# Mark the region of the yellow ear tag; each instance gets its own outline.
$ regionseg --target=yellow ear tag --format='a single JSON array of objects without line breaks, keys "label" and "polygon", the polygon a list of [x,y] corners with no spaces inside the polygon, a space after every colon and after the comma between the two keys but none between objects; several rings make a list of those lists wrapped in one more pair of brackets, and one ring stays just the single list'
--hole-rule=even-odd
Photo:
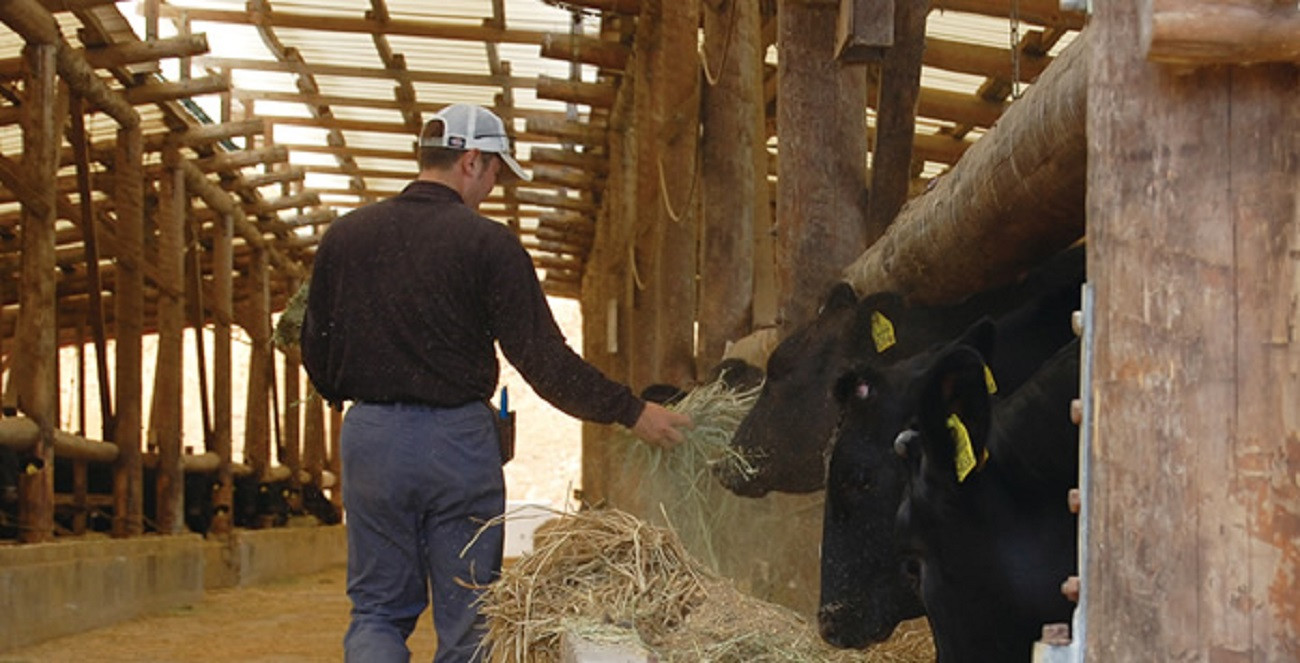
[{"label": "yellow ear tag", "polygon": [[997,394],[997,385],[991,370],[986,363],[984,366],[984,376],[987,390],[989,394]]},{"label": "yellow ear tag", "polygon": [[977,464],[968,431],[964,424],[956,414],[951,414],[947,420],[947,425],[956,444],[954,457],[957,479],[960,484],[975,468]]},{"label": "yellow ear tag", "polygon": [[876,310],[871,316],[872,326],[872,335],[877,354],[882,353],[891,347],[896,343],[894,328],[891,321],[885,316]]}]

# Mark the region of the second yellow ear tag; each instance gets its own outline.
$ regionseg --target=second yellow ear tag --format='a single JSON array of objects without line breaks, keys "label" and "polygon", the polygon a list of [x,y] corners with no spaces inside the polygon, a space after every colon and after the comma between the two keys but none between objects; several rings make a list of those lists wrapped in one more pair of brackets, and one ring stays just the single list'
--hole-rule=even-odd
[{"label": "second yellow ear tag", "polygon": [[882,353],[891,347],[896,343],[894,328],[891,321],[885,316],[878,311],[874,311],[871,316],[872,328],[872,336],[877,353]]},{"label": "second yellow ear tag", "polygon": [[987,391],[990,394],[997,394],[997,385],[991,370],[986,363],[984,366],[984,375]]},{"label": "second yellow ear tag", "polygon": [[954,459],[956,467],[956,475],[959,483],[963,481],[977,466],[968,430],[957,414],[951,414],[946,422],[955,443],[955,454]]}]

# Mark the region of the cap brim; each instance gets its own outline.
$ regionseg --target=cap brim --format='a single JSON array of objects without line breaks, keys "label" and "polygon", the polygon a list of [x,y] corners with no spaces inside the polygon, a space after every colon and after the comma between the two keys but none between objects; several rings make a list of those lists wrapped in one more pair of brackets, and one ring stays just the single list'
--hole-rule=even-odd
[{"label": "cap brim", "polygon": [[510,154],[502,152],[497,154],[507,166],[516,179],[523,181],[531,181],[532,178]]}]

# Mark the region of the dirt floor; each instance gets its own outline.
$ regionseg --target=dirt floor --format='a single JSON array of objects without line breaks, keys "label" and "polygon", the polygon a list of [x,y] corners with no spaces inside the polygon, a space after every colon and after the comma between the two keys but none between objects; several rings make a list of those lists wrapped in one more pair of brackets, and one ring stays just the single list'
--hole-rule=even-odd
[{"label": "dirt floor", "polygon": [[[186,663],[196,661],[264,663],[312,663],[342,660],[341,640],[348,623],[349,604],[345,594],[345,574],[343,567],[250,588],[209,591],[202,601],[161,614],[57,639],[1,655],[0,663]],[[426,615],[408,642],[414,661],[431,661],[435,646],[431,618]]]}]

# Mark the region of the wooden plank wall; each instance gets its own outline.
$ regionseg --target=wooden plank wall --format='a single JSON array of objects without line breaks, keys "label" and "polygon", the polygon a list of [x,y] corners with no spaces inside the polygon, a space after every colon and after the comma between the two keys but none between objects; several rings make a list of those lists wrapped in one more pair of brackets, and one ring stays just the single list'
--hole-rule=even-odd
[{"label": "wooden plank wall", "polygon": [[1139,33],[1143,3],[1096,2],[1091,28],[1097,41],[1089,64],[1088,150],[1089,275],[1096,291],[1093,385],[1092,486],[1086,489],[1092,545],[1083,585],[1087,606],[1086,660],[1300,661],[1300,311],[1300,72],[1295,63],[1187,68],[1148,61]]}]

